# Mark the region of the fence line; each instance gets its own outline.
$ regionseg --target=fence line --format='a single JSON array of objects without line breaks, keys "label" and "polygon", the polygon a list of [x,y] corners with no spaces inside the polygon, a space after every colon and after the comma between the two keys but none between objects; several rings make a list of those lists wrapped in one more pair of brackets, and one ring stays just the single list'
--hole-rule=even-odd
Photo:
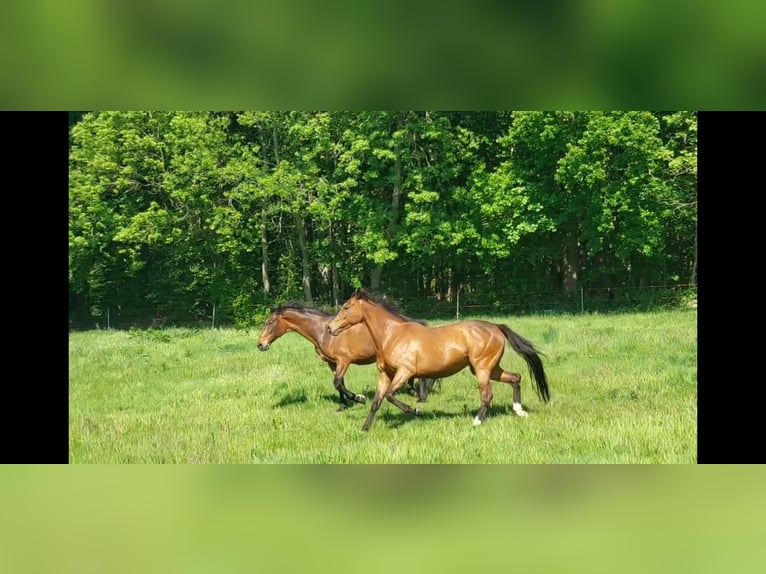
[{"label": "fence line", "polygon": [[[493,296],[473,294],[460,290],[450,299],[407,297],[393,299],[407,315],[422,319],[459,319],[474,315],[508,315],[611,312],[687,306],[696,308],[697,284],[681,285],[659,285],[629,288],[582,288],[574,292],[546,291],[497,293]],[[210,302],[208,309],[191,309],[183,304],[149,308],[122,308],[112,305],[84,319],[74,320],[70,315],[70,329],[94,329],[159,328],[169,326],[192,326],[200,328],[218,328],[246,323],[256,324],[262,321],[270,307],[285,300],[270,303],[244,305],[235,309],[221,302]],[[330,301],[315,300],[314,305],[331,311],[335,308]]]}]

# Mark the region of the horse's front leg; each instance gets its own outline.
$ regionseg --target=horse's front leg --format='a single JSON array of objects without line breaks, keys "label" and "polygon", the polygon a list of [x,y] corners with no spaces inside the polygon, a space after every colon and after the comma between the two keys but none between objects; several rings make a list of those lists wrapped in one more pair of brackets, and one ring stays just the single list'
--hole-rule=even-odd
[{"label": "horse's front leg", "polygon": [[327,362],[328,366],[333,374],[333,385],[339,396],[339,406],[337,410],[339,412],[345,410],[349,406],[350,406],[346,395],[348,394],[344,384],[343,377],[337,374],[337,367],[335,363]]},{"label": "horse's front leg", "polygon": [[416,415],[421,413],[420,408],[414,408],[398,399],[393,394],[410,379],[409,373],[403,369],[399,369],[396,374],[390,385],[389,390],[385,397],[388,401],[407,413]]},{"label": "horse's front leg", "polygon": [[340,364],[336,365],[329,363],[329,365],[334,375],[333,380],[333,384],[339,395],[339,406],[338,411],[343,411],[354,403],[350,401],[361,403],[366,403],[366,397],[361,394],[355,394],[345,387],[344,378],[345,373],[348,368],[349,364]]},{"label": "horse's front leg", "polygon": [[362,427],[362,431],[367,431],[371,426],[383,399],[388,393],[391,380],[385,371],[381,370],[378,377],[375,395],[372,401],[370,411],[366,420]]}]

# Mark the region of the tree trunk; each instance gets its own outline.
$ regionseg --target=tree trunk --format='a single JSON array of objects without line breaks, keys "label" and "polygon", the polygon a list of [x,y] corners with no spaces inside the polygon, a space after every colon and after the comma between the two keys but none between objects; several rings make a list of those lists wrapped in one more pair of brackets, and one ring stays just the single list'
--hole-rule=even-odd
[{"label": "tree trunk", "polygon": [[[386,232],[386,236],[390,245],[393,241],[395,227],[398,217],[401,194],[402,165],[401,158],[401,146],[397,141],[395,149],[394,178],[390,210]],[[373,270],[371,274],[371,289],[374,291],[380,288],[382,278],[383,264],[378,264]],[[401,130],[404,125],[404,117],[401,112],[396,114],[396,131]]]},{"label": "tree trunk", "polygon": [[339,300],[340,285],[338,272],[336,262],[335,264],[336,247],[333,227],[331,222],[329,227],[331,250],[332,255],[331,266],[331,280],[332,298],[334,306],[337,307],[340,305]]},{"label": "tree trunk", "polygon": [[696,284],[696,274],[698,258],[698,226],[695,222],[695,228],[694,251],[694,257],[691,274],[690,280],[690,284]]},{"label": "tree trunk", "polygon": [[306,301],[311,305],[313,305],[313,300],[311,291],[310,276],[310,268],[306,242],[304,223],[302,216],[296,214],[296,226],[298,237],[299,247],[301,252],[302,270],[302,285]]},{"label": "tree trunk", "polygon": [[372,291],[379,291],[380,287],[383,267],[382,265],[377,265],[372,271],[370,277],[371,282],[370,287]]},{"label": "tree trunk", "polygon": [[276,120],[273,120],[272,127],[272,136],[273,148],[275,160],[275,170],[278,166],[279,162],[279,153],[278,136],[276,124]]},{"label": "tree trunk", "polygon": [[266,297],[270,296],[271,292],[269,275],[268,254],[268,245],[266,219],[266,210],[264,206],[261,210],[261,219],[259,227],[260,232],[261,254],[262,259],[261,268],[262,283],[263,287],[263,292]]},{"label": "tree trunk", "polygon": [[577,284],[579,267],[578,262],[578,246],[576,240],[571,239],[566,242],[562,263],[562,283],[565,292],[572,292],[577,290]]},{"label": "tree trunk", "polygon": [[[268,255],[268,243],[266,219],[266,208],[264,205],[261,210],[260,234],[261,250],[262,257],[261,272],[264,296],[268,297],[271,295],[271,291],[269,274]],[[262,145],[261,150],[263,165],[267,164],[265,151],[267,146]],[[273,133],[275,149],[275,155],[277,155],[276,146],[276,130],[273,128]],[[261,133],[261,142],[264,143],[265,134]]]}]

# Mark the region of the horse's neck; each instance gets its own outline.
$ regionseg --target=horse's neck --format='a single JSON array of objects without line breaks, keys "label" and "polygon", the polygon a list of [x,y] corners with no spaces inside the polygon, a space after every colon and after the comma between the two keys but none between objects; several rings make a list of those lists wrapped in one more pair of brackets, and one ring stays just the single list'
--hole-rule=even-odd
[{"label": "horse's neck", "polygon": [[390,335],[392,328],[402,322],[382,308],[370,305],[364,317],[367,327],[378,349],[382,348],[384,343]]},{"label": "horse's neck", "polygon": [[294,314],[290,319],[289,324],[292,330],[296,332],[320,347],[324,346],[324,342],[326,338],[326,322],[317,317],[313,317],[305,315]]}]

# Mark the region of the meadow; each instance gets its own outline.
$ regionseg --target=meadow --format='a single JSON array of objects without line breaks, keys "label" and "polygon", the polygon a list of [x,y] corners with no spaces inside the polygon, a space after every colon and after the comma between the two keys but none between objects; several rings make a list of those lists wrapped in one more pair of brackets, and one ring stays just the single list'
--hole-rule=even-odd
[{"label": "meadow", "polygon": [[[507,324],[542,350],[552,398],[546,405],[536,396],[525,362],[507,346],[501,366],[522,373],[522,402],[530,416],[521,419],[512,412],[512,386],[493,382],[494,399],[487,418],[480,427],[471,424],[479,405],[478,385],[468,369],[437,383],[417,418],[384,401],[369,432],[361,431],[375,388],[377,367],[351,365],[344,379],[349,390],[366,394],[369,402],[337,412],[338,400],[329,367],[318,358],[312,345],[296,333],[287,333],[263,353],[255,347],[260,329],[179,329],[71,332],[69,336],[69,463],[475,463],[602,463],[659,464],[696,463],[697,451],[697,312],[693,308],[639,313],[480,317]],[[414,405],[416,398],[400,393],[400,399]]]}]

